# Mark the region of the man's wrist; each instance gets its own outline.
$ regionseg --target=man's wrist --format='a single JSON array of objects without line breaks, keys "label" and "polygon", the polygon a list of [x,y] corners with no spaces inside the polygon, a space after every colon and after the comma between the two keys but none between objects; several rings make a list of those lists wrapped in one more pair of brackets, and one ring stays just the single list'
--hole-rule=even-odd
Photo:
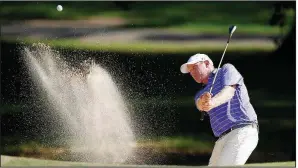
[{"label": "man's wrist", "polygon": [[212,109],[218,106],[218,104],[216,98],[212,97],[214,98],[211,98],[211,109]]}]

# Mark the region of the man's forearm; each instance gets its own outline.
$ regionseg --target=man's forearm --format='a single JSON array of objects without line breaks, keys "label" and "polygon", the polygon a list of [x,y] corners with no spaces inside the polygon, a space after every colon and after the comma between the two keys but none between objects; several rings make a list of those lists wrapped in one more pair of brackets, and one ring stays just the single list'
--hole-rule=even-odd
[{"label": "man's forearm", "polygon": [[217,107],[227,102],[234,96],[235,90],[235,86],[225,86],[222,90],[211,99],[213,104],[213,108],[216,107]]}]

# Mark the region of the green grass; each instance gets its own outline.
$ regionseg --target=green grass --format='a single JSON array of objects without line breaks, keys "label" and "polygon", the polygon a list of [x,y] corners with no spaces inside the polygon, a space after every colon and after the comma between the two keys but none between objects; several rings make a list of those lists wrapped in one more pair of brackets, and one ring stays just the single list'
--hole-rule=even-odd
[{"label": "green grass", "polygon": [[[170,3],[166,2],[138,2],[131,5],[131,10],[127,12],[128,16],[134,16],[130,19],[134,21],[134,24],[142,25],[146,26],[151,25],[157,26],[179,24],[195,23],[199,24],[206,23],[215,23],[226,24],[241,23],[248,24],[246,23],[262,24],[266,24],[270,18],[273,8],[273,2],[237,2],[174,2]],[[148,21],[148,16],[153,16],[149,19]],[[153,8],[156,10],[151,10]]]},{"label": "green grass", "polygon": [[247,164],[247,166],[286,166],[295,167],[295,165],[296,165],[294,161],[289,161],[287,162],[277,162],[265,163],[261,163]]},{"label": "green grass", "polygon": [[[211,34],[226,35],[228,32],[228,28],[227,28],[229,24],[205,24],[187,23],[189,24],[185,24],[171,27],[168,29],[173,32],[181,32],[183,29],[183,32],[193,33],[200,34]],[[237,29],[237,34],[254,35],[279,35],[280,31],[281,30],[277,27],[273,27],[269,25],[253,24],[240,24],[236,23]],[[287,25],[284,29],[283,31],[285,32],[289,32],[291,27],[291,25]]]},{"label": "green grass", "polygon": [[[204,134],[199,135],[201,136],[195,135],[197,136],[177,136],[169,137],[165,136],[155,137],[138,137],[136,144],[136,148],[142,148],[153,149],[157,152],[194,153],[211,153],[213,146],[213,140],[211,136]],[[55,142],[51,142],[51,144],[31,140],[19,142],[22,138],[12,137],[2,137],[3,145],[1,149],[5,155],[6,154],[13,153],[19,155],[27,155],[29,156],[33,154],[35,155],[47,157],[46,156],[50,158],[55,157],[54,154],[57,149],[62,149],[65,153],[69,149],[62,144],[58,145],[58,141],[56,145]]]},{"label": "green grass", "polygon": [[[35,159],[31,158],[19,157],[5,156],[1,155],[1,166],[94,166],[111,167],[115,167],[118,165],[112,165],[96,163],[73,162],[59,161],[49,160]],[[291,166],[295,166],[295,162],[291,161],[289,162],[276,162],[272,163],[252,164],[246,164],[246,166]],[[121,165],[121,167],[137,167],[135,168],[147,166],[148,168],[148,165]],[[150,167],[162,167],[159,165],[150,165]],[[164,167],[175,167],[179,168],[179,166],[161,166]],[[183,167],[182,165],[181,168]]]},{"label": "green grass", "polygon": [[[165,54],[172,54],[195,53],[198,51],[205,53],[214,52],[223,52],[225,45],[224,43],[204,42],[199,42],[186,44],[167,42],[131,42],[127,43],[123,42],[102,43],[86,42],[81,41],[78,39],[70,39],[38,40],[30,38],[17,39],[13,38],[3,38],[0,40],[11,42],[18,42],[26,44],[31,44],[39,42],[47,44],[52,47],[56,47],[68,49],[83,50],[90,50],[104,52],[116,52],[132,54],[132,53]],[[245,53],[254,52],[268,52],[272,51],[277,48],[271,43],[265,43],[243,42],[244,43],[237,42],[229,46],[229,52],[247,52]]]},{"label": "green grass", "polygon": [[[278,27],[270,26],[268,23],[273,11],[273,2],[233,1],[235,2],[172,2],[140,2],[128,3],[129,10],[124,10],[113,2],[59,2],[65,9],[61,12],[56,11],[57,2],[20,2],[16,3],[6,2],[2,2],[1,6],[0,15],[1,20],[45,19],[84,19],[100,17],[118,17],[126,20],[128,23],[122,26],[134,28],[139,27],[164,28],[169,28],[173,31],[177,31],[209,33],[227,34],[227,26],[232,24],[239,25],[238,33],[252,34],[273,35],[277,35],[279,31]],[[294,11],[288,9],[286,19],[286,33],[293,21]]]},{"label": "green grass", "polygon": [[[185,23],[189,21],[202,22],[211,22],[215,21],[219,23],[233,22],[244,23],[251,23],[252,21],[256,23],[265,23],[269,18],[272,11],[273,3],[271,2],[174,2],[170,3],[166,2],[137,2],[128,4],[129,10],[124,10],[119,6],[112,2],[19,2],[15,3],[9,2],[2,2],[0,16],[4,19],[32,19],[39,18],[60,19],[65,18],[70,19],[87,18],[93,16],[99,16],[106,15],[106,13],[113,13],[113,16],[120,16],[130,18],[133,22],[132,23],[139,25],[155,25],[159,26],[163,25]],[[60,3],[64,8],[63,12],[57,12],[56,7]],[[145,18],[146,22],[142,22]],[[147,18],[151,15],[150,19]],[[153,7],[156,10],[152,10]],[[228,18],[231,20],[226,20]]]},{"label": "green grass", "polygon": [[185,136],[165,137],[147,138],[142,140],[142,139],[138,140],[137,145],[138,147],[153,148],[161,152],[163,151],[166,152],[175,152],[184,153],[182,152],[191,153],[211,153],[214,143],[213,145],[212,137],[207,135],[203,135],[199,136]]},{"label": "green grass", "polygon": [[[49,19],[53,20],[56,19],[69,19],[73,20],[78,19],[86,19],[93,16],[101,15],[104,13],[109,13],[112,11],[116,11],[119,9],[111,2],[12,2],[1,2],[1,7],[0,14],[1,20],[15,20],[38,19]],[[63,11],[58,13],[56,7],[60,3],[63,7]],[[118,15],[122,13],[118,12]],[[109,16],[108,14],[104,16]]]}]

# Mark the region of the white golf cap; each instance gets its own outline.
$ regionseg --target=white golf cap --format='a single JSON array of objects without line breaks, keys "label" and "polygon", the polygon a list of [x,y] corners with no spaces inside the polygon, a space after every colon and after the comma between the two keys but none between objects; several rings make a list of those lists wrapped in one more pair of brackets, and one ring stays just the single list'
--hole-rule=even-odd
[{"label": "white golf cap", "polygon": [[195,63],[208,60],[210,64],[214,65],[213,64],[213,63],[211,59],[205,54],[201,54],[200,53],[196,54],[192,56],[188,59],[187,63],[183,63],[185,64],[181,65],[180,70],[182,73],[189,73],[187,66],[187,65],[191,64],[195,64]]}]

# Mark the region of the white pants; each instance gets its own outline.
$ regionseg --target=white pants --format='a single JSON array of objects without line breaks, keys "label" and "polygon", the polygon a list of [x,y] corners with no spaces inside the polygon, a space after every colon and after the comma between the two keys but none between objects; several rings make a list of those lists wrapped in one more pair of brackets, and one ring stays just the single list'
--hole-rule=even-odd
[{"label": "white pants", "polygon": [[242,128],[240,128],[233,130],[221,138],[216,141],[208,166],[227,166],[240,165],[244,165],[251,154],[256,147],[258,143],[259,138],[258,135],[258,129],[250,125]]}]

